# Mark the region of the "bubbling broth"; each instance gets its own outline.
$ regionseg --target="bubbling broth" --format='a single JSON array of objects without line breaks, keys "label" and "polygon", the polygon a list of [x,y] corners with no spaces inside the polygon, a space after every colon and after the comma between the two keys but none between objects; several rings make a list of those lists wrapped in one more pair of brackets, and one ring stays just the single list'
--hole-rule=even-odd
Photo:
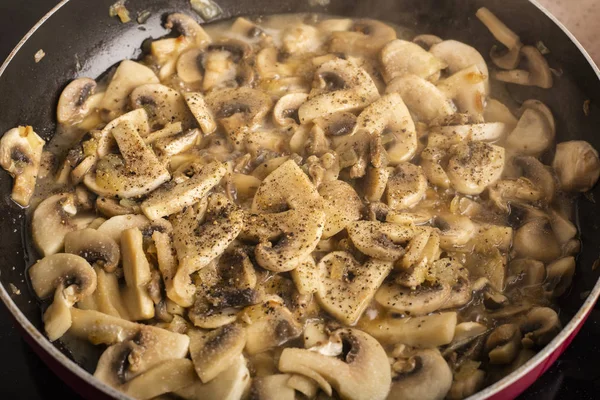
[{"label": "bubbling broth", "polygon": [[[468,397],[520,367],[561,330],[555,300],[569,289],[581,243],[572,219],[575,194],[592,188],[600,172],[598,153],[583,140],[555,144],[556,128],[551,110],[535,98],[517,106],[501,102],[503,83],[536,86],[551,90],[553,78],[545,58],[484,8],[476,15],[502,43],[506,52],[491,51],[492,66],[469,44],[414,32],[379,21],[304,14],[238,19],[200,26],[191,15],[169,14],[165,25],[177,35],[152,41],[147,54],[139,61],[124,60],[101,80],[77,78],[64,89],[57,108],[59,131],[47,147],[30,126],[7,131],[0,144],[2,166],[16,177],[12,200],[31,208],[31,238],[41,258],[28,271],[35,295],[51,303],[44,313],[45,332],[51,341],[87,340],[101,351],[93,376],[135,398],[320,399],[458,399]],[[541,162],[554,155],[552,166]]]}]

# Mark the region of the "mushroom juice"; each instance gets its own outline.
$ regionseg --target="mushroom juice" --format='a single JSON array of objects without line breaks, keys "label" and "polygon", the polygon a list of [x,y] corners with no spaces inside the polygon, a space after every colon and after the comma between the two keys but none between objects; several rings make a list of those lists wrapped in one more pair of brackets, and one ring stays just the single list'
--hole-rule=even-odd
[{"label": "mushroom juice", "polygon": [[[23,207],[30,207],[31,237],[36,262],[27,270],[33,292],[45,303],[43,318],[47,338],[62,343],[101,381],[135,398],[212,399],[463,399],[518,369],[561,330],[555,299],[569,289],[581,244],[573,217],[574,196],[595,186],[600,173],[598,153],[585,141],[557,142],[553,111],[535,98],[518,105],[504,97],[503,85],[526,85],[551,90],[554,79],[544,56],[483,7],[476,15],[502,45],[490,52],[491,65],[470,44],[414,32],[375,20],[302,14],[243,18],[201,26],[191,15],[169,14],[164,25],[174,34],[151,42],[141,60],[123,60],[101,79],[79,78],[66,85],[57,105],[58,132],[47,146],[30,126],[11,129],[0,139],[0,165],[15,177],[12,198]],[[99,356],[81,358],[79,345],[90,342]]]}]

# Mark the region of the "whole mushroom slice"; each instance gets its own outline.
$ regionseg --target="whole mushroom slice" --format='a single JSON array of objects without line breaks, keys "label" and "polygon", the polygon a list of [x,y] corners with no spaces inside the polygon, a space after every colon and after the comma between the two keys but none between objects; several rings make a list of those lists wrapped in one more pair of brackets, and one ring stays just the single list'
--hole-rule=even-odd
[{"label": "whole mushroom slice", "polygon": [[341,329],[332,333],[339,336],[349,349],[342,359],[327,356],[306,349],[288,348],[282,352],[278,366],[282,372],[296,373],[314,379],[325,393],[331,397],[333,388],[343,399],[360,400],[385,400],[390,389],[391,375],[387,355],[379,343],[371,336],[361,331],[354,329]]},{"label": "whole mushroom slice", "polygon": [[[361,264],[349,253],[337,251],[330,253],[321,259],[317,267],[322,276],[322,282],[316,294],[317,299],[324,310],[341,322],[350,325],[354,324],[360,317],[371,301],[376,292],[392,268],[392,263],[373,259]],[[353,296],[348,296],[344,293],[353,293]]]},{"label": "whole mushroom slice", "polygon": [[170,174],[157,158],[155,154],[146,145],[133,124],[128,121],[124,121],[115,127],[111,132],[118,144],[121,155],[109,154],[99,159],[95,171],[85,175],[83,182],[92,192],[104,196],[129,198],[147,194],[170,179]]},{"label": "whole mushroom slice", "polygon": [[12,176],[14,180],[11,198],[18,204],[23,207],[27,207],[34,192],[35,187],[40,168],[43,148],[45,143],[43,139],[36,134],[31,126],[20,126],[7,131],[0,140],[0,166],[4,169]]},{"label": "whole mushroom slice", "polygon": [[520,154],[527,156],[539,156],[552,145],[554,138],[554,132],[548,118],[541,112],[532,108],[528,108],[523,113],[516,127],[508,136],[506,140],[506,147]]},{"label": "whole mushroom slice", "polygon": [[336,59],[324,63],[316,70],[313,87],[306,102],[300,106],[298,112],[300,123],[305,124],[317,118],[338,112],[350,112],[360,110],[379,98],[379,93],[373,80],[365,70],[348,61],[340,59]]},{"label": "whole mushroom slice", "polygon": [[102,268],[107,272],[113,272],[118,266],[120,259],[120,252],[119,245],[111,238],[107,235],[94,229],[87,228],[80,230],[70,232],[65,235],[65,253],[69,253],[77,255],[84,258],[93,266],[97,266]]},{"label": "whole mushroom slice", "polygon": [[190,124],[192,116],[183,96],[177,91],[167,86],[156,83],[152,83],[136,87],[130,94],[130,102],[132,109],[144,108],[148,114],[152,127],[158,126],[163,127],[170,123],[181,122],[186,126]]},{"label": "whole mushroom slice", "polygon": [[168,187],[160,188],[152,193],[141,205],[141,209],[148,218],[153,220],[177,213],[194,204],[207,195],[209,191],[215,187],[227,173],[227,168],[225,164],[216,161],[201,166],[192,177],[172,187]]},{"label": "whole mushroom slice", "polygon": [[521,332],[518,326],[514,324],[505,324],[497,327],[487,338],[485,344],[485,350],[488,354],[489,359],[491,364],[510,364],[516,357],[520,348],[521,336]]},{"label": "whole mushroom slice", "polygon": [[217,121],[222,125],[226,132],[231,143],[237,148],[243,146],[246,134],[262,122],[272,107],[272,101],[269,95],[260,90],[245,87],[235,89],[233,88],[214,91],[208,94],[205,98],[206,102],[213,113]]},{"label": "whole mushroom slice", "polygon": [[298,111],[300,107],[308,98],[308,94],[302,93],[291,93],[285,95],[278,100],[273,109],[273,120],[278,126],[285,127],[293,126],[299,124],[299,120]]},{"label": "whole mushroom slice", "polygon": [[462,143],[452,146],[450,150],[450,156],[446,171],[454,189],[461,193],[469,195],[476,195],[482,193],[486,187],[499,180],[504,170],[505,158],[505,151],[503,147],[488,144],[483,142],[471,141],[472,142]]},{"label": "whole mushroom slice", "polygon": [[93,79],[87,78],[79,78],[70,82],[63,90],[60,95],[57,107],[57,120],[59,124],[70,126],[76,125],[82,121],[90,111],[90,104],[97,86],[97,84]]},{"label": "whole mushroom slice", "polygon": [[208,400],[241,400],[249,388],[251,382],[250,375],[245,357],[240,355],[229,368],[207,383],[203,383],[199,379],[191,385],[174,391],[176,395],[184,399],[189,400],[203,399]]},{"label": "whole mushroom slice", "polygon": [[54,302],[45,312],[43,318],[46,332],[50,341],[54,341],[60,338],[71,326],[72,322],[70,308],[77,302],[92,294],[96,289],[97,281],[95,272],[88,262],[81,257],[71,254],[52,254],[35,263],[28,271],[33,289],[37,296],[43,299],[55,293]]},{"label": "whole mushroom slice", "polygon": [[428,185],[427,179],[423,173],[421,167],[410,163],[401,163],[395,169],[387,181],[387,204],[393,210],[404,210],[412,207],[419,203],[424,198]]},{"label": "whole mushroom slice", "polygon": [[448,344],[452,342],[455,332],[455,328],[457,324],[457,312],[444,312],[437,314],[433,314],[425,316],[402,318],[391,316],[381,316],[371,320],[364,319],[360,321],[357,327],[368,333],[385,345],[394,345],[400,343],[415,347],[428,348],[440,346]]},{"label": "whole mushroom slice", "polygon": [[438,229],[438,233],[440,237],[440,247],[445,250],[449,251],[466,245],[473,237],[477,232],[476,227],[469,217],[447,213],[441,213],[432,219],[432,226]]},{"label": "whole mushroom slice", "polygon": [[124,292],[124,300],[130,316],[131,320],[146,320],[154,317],[155,313],[154,303],[149,293],[148,288],[151,277],[151,272],[149,263],[144,252],[142,232],[137,228],[132,228],[123,232],[121,239],[121,249],[123,260],[123,273],[127,287]]},{"label": "whole mushroom slice", "polygon": [[159,231],[169,233],[172,231],[172,226],[167,220],[159,219],[151,221],[142,214],[127,214],[123,215],[118,215],[108,219],[97,228],[98,231],[107,235],[120,245],[121,235],[125,230],[132,228],[139,228],[145,236],[150,236],[155,231]]},{"label": "whole mushroom slice", "polygon": [[380,56],[384,78],[387,83],[398,77],[407,74],[412,74],[424,79],[430,79],[438,75],[440,71],[448,66],[445,62],[433,54],[425,50],[417,44],[400,39],[396,39],[386,44],[381,51]]},{"label": "whole mushroom slice", "polygon": [[[359,19],[357,20],[337,20],[343,23],[336,28],[331,34],[329,42],[329,51],[333,53],[355,54],[375,56],[382,48],[387,43],[397,38],[395,29],[383,22],[371,19]],[[338,29],[343,27],[345,29]]]},{"label": "whole mushroom slice", "polygon": [[392,366],[392,384],[387,399],[428,400],[439,400],[445,398],[452,384],[452,372],[446,361],[437,349],[422,349],[413,351],[406,351],[398,357],[394,359]]},{"label": "whole mushroom slice", "polygon": [[544,286],[546,290],[550,292],[553,297],[558,297],[565,293],[571,285],[573,277],[575,273],[576,265],[575,258],[571,256],[567,257],[561,258],[549,264],[546,268],[546,280]]},{"label": "whole mushroom slice", "polygon": [[441,308],[450,296],[452,288],[451,285],[445,282],[434,282],[430,283],[426,282],[413,289],[400,286],[391,282],[386,282],[378,290],[374,298],[377,303],[386,308],[405,315],[416,316],[425,315],[435,311]]},{"label": "whole mushroom slice", "polygon": [[535,307],[526,314],[524,319],[520,326],[521,331],[524,333],[523,344],[528,346],[535,345],[540,347],[549,343],[560,331],[562,327],[558,314],[553,309],[546,307]]},{"label": "whole mushroom slice", "polygon": [[585,141],[570,141],[561,143],[556,146],[556,151],[552,165],[557,174],[560,185],[563,190],[571,192],[586,192],[595,186],[600,176],[600,162],[597,150],[589,143]]},{"label": "whole mushroom slice", "polygon": [[31,225],[33,239],[36,249],[44,256],[46,256],[57,253],[62,250],[64,246],[65,236],[70,232],[86,228],[94,219],[94,216],[83,212],[79,213],[76,203],[75,195],[72,193],[61,193],[51,196],[42,201],[37,207],[33,214]]},{"label": "whole mushroom slice", "polygon": [[402,162],[408,161],[414,157],[417,149],[417,137],[415,125],[409,112],[399,93],[391,93],[383,96],[365,108],[358,117],[356,128],[358,130],[367,132],[371,135],[381,135],[382,139],[385,143],[384,147],[386,151],[387,159],[392,166]]},{"label": "whole mushroom slice", "polygon": [[185,92],[183,96],[188,107],[202,131],[204,135],[208,135],[214,132],[217,128],[217,124],[211,110],[208,106],[204,97],[200,92]]},{"label": "whole mushroom slice", "polygon": [[148,370],[124,384],[119,389],[127,395],[140,400],[157,398],[161,395],[172,392],[190,385],[196,379],[191,361],[187,359],[175,359],[166,361]]},{"label": "whole mushroom slice", "polygon": [[513,240],[513,249],[519,257],[535,259],[544,262],[549,262],[558,258],[561,254],[560,245],[554,235],[550,222],[546,219],[535,219],[526,223],[516,230]]},{"label": "whole mushroom slice", "polygon": [[120,63],[110,81],[103,98],[99,105],[99,109],[104,111],[106,115],[106,120],[110,121],[124,113],[125,108],[128,103],[129,96],[134,89],[145,84],[155,84],[159,83],[158,78],[151,69],[139,63],[129,60],[125,60]]},{"label": "whole mushroom slice", "polygon": [[473,65],[475,65],[485,77],[484,82],[486,89],[486,93],[489,92],[489,74],[486,62],[480,53],[474,48],[464,43],[453,40],[446,40],[431,47],[429,51],[432,54],[438,59],[445,63],[450,74],[454,74]]},{"label": "whole mushroom slice", "polygon": [[555,193],[555,179],[550,167],[548,167],[541,163],[537,158],[530,156],[523,156],[514,158],[514,163],[521,168],[523,176],[533,183],[542,193],[543,200],[547,203],[551,202]]},{"label": "whole mushroom slice", "polygon": [[470,115],[478,122],[482,122],[483,114],[485,109],[486,91],[485,81],[487,77],[475,64],[469,67],[457,72],[446,79],[439,82],[437,86],[448,98],[453,99],[459,111]]},{"label": "whole mushroom slice", "polygon": [[391,223],[375,221],[356,221],[347,227],[348,235],[355,247],[366,255],[381,260],[393,261],[403,256],[405,252],[403,245],[415,235],[414,228],[410,225],[398,225]]},{"label": "whole mushroom slice", "polygon": [[416,74],[408,73],[397,77],[389,82],[386,88],[386,93],[396,93],[400,94],[408,109],[417,121],[428,123],[436,119],[450,116],[456,112],[456,107],[452,101],[440,90],[432,83]]},{"label": "whole mushroom slice", "polygon": [[194,292],[190,275],[206,266],[214,259],[225,251],[242,230],[243,224],[243,212],[222,194],[213,194],[208,197],[207,211],[197,210],[193,207],[188,207],[183,213],[179,215],[174,224],[174,244],[179,261],[179,267],[173,279],[173,285],[177,287],[177,292],[181,295]]},{"label": "whole mushroom slice", "polygon": [[240,318],[246,322],[246,336],[245,351],[251,355],[258,354],[270,349],[275,348],[301,335],[303,330],[301,325],[296,319],[290,310],[282,303],[281,299],[271,299],[259,304],[246,308]]},{"label": "whole mushroom slice", "polygon": [[490,187],[488,189],[488,194],[491,201],[501,210],[505,212],[510,212],[510,203],[525,203],[532,204],[542,199],[543,194],[539,188],[526,178],[519,178],[515,180],[500,180]]},{"label": "whole mushroom slice", "polygon": [[345,182],[340,180],[333,180],[322,184],[319,188],[319,193],[323,198],[324,207],[323,209],[326,215],[326,219],[325,224],[321,238],[324,239],[330,238],[344,229],[351,223],[360,219],[363,206],[362,201],[352,186]]},{"label": "whole mushroom slice", "polygon": [[487,8],[483,7],[477,11],[476,15],[484,25],[488,28],[495,38],[505,46],[508,51],[503,55],[498,52],[495,45],[493,46],[490,55],[493,62],[499,67],[505,69],[516,69],[520,61],[520,51],[523,45],[518,35],[509,28],[490,11]]},{"label": "whole mushroom slice", "polygon": [[242,325],[233,323],[222,327],[212,331],[206,332],[195,330],[191,330],[187,333],[190,338],[190,354],[197,374],[204,383],[208,383],[226,370],[239,358],[246,343],[246,331]]},{"label": "whole mushroom slice", "polygon": [[528,86],[536,86],[545,89],[553,88],[553,75],[547,61],[537,48],[533,46],[524,46],[520,49],[520,53],[525,60],[526,66],[526,70],[519,69],[515,69],[508,71],[497,71],[494,76],[495,79],[505,82]]}]

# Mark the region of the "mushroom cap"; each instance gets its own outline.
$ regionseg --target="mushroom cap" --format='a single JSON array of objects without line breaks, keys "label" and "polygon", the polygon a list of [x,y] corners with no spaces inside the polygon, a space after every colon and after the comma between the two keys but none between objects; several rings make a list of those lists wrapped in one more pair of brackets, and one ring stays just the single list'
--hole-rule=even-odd
[{"label": "mushroom cap", "polygon": [[402,372],[395,374],[392,378],[392,384],[388,398],[393,399],[422,400],[437,400],[445,398],[452,384],[452,372],[445,360],[437,349],[423,349],[415,352],[410,358],[415,364],[414,368],[406,372]]},{"label": "mushroom cap", "polygon": [[82,121],[83,119],[90,110],[88,100],[94,93],[97,86],[95,80],[88,78],[79,78],[70,82],[63,90],[59,98],[57,109],[57,120],[60,124],[69,125],[74,125]]},{"label": "mushroom cap", "polygon": [[71,253],[82,257],[88,261],[93,266],[98,265],[108,272],[113,272],[117,267],[120,260],[120,250],[118,244],[109,236],[101,232],[94,229],[87,228],[81,230],[70,232],[65,235],[65,253]]},{"label": "mushroom cap", "polygon": [[391,381],[391,375],[386,353],[378,342],[371,336],[361,331],[354,329],[341,329],[332,333],[341,337],[342,341],[349,346],[349,352],[341,359],[330,357],[306,349],[286,348],[281,355],[278,367],[283,372],[297,373],[316,380],[322,390],[331,396],[332,386],[342,398],[357,400],[384,400],[388,394]]},{"label": "mushroom cap", "polygon": [[575,192],[584,192],[590,190],[597,182],[600,176],[600,162],[597,151],[587,141],[570,141],[561,143],[556,146],[556,151],[552,165],[558,177],[561,188],[566,191]]}]

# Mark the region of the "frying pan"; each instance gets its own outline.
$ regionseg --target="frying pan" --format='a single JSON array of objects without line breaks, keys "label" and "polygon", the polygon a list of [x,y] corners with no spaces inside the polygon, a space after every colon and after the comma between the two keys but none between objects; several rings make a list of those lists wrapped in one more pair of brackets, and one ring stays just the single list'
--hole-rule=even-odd
[{"label": "frying pan", "polygon": [[[474,16],[479,7],[486,6],[516,31],[525,43],[544,42],[552,51],[547,57],[552,68],[562,73],[552,90],[511,86],[508,94],[519,103],[530,98],[540,99],[553,110],[557,123],[558,141],[584,139],[600,150],[600,107],[600,72],[582,47],[558,21],[534,1],[518,0],[334,0],[327,2],[310,0],[218,0],[223,12],[217,19],[230,18],[239,15],[265,15],[279,13],[315,11],[340,15],[375,18],[410,27],[419,32],[425,32],[469,43],[486,56],[494,42],[492,36]],[[160,24],[166,13],[181,11],[194,15],[188,0],[127,0],[127,6],[135,19],[138,11],[149,10],[152,16],[142,25],[133,22],[124,24],[108,16],[108,8],[115,0],[64,0],[42,18],[20,42],[0,68],[0,133],[18,125],[32,125],[47,141],[56,129],[55,106],[60,92],[69,81],[78,77],[97,77],[124,58],[138,58],[141,54],[141,43],[147,38],[157,38],[168,33]],[[38,256],[27,246],[29,229],[26,212],[10,200],[11,180],[7,174],[0,173],[0,295],[27,341],[41,357],[59,376],[87,398],[114,398],[123,399],[127,397],[93,378],[93,363],[80,354],[75,363],[68,349],[58,344],[52,344],[44,336],[40,308],[25,279],[26,267],[34,262]],[[521,368],[473,397],[499,399],[514,398],[524,390],[556,360],[576,335],[600,294],[599,269],[591,268],[600,253],[600,236],[596,235],[600,220],[593,197],[600,199],[600,190],[597,186],[588,197],[578,200],[577,214],[581,240],[583,244],[571,290],[559,299],[560,315],[564,328],[556,338]],[[40,63],[34,63],[34,54],[42,48],[46,55]],[[588,100],[592,103],[588,114],[583,112],[583,105]]]}]

